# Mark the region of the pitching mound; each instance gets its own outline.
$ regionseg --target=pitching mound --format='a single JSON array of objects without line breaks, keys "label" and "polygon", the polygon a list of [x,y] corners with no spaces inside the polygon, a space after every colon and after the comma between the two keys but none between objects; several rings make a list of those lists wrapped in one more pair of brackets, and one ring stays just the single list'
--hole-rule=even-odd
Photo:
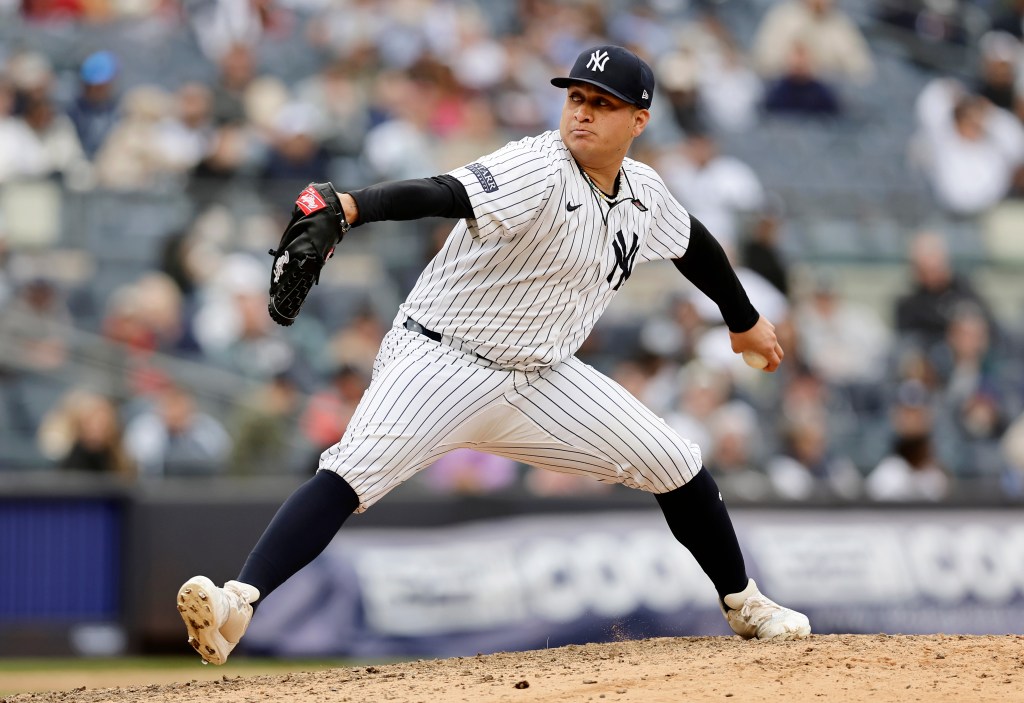
[{"label": "pitching mound", "polygon": [[877,636],[827,635],[791,642],[744,642],[734,638],[663,638],[532,651],[270,676],[238,677],[229,664],[221,669],[222,679],[213,681],[18,695],[5,699],[5,703],[165,701],[169,703],[225,703],[341,701],[386,701],[423,703],[513,701],[535,702],[590,701],[601,703],[616,701],[670,702],[721,699],[799,702],[808,701],[915,701],[940,702],[1024,701],[1024,636]]}]

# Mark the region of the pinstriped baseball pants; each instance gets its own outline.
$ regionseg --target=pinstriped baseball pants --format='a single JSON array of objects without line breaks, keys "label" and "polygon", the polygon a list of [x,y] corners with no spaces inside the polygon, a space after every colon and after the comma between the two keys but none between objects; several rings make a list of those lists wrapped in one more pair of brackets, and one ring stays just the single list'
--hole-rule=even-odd
[{"label": "pinstriped baseball pants", "polygon": [[470,354],[401,327],[393,327],[384,338],[374,366],[373,378],[341,440],[321,455],[319,469],[335,471],[349,483],[360,499],[359,513],[444,454],[458,448],[472,448],[550,470],[592,476],[600,481],[621,484],[658,494],[681,487],[701,469],[700,448],[684,439],[617,383],[574,357],[534,373],[501,369]]}]

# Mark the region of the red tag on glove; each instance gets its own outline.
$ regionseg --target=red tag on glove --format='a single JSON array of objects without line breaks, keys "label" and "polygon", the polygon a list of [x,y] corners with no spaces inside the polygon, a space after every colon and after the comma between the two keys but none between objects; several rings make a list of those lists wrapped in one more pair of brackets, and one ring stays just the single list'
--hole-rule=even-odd
[{"label": "red tag on glove", "polygon": [[296,201],[296,205],[307,215],[319,210],[328,207],[320,193],[313,186],[309,186],[302,191]]}]

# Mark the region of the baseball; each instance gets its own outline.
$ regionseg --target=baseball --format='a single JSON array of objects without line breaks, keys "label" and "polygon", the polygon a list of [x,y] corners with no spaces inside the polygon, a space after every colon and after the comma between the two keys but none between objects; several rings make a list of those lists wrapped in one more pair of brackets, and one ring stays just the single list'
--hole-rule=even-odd
[{"label": "baseball", "polygon": [[742,357],[745,363],[749,366],[756,369],[763,369],[768,365],[768,361],[766,357],[756,352],[747,350],[742,353]]}]

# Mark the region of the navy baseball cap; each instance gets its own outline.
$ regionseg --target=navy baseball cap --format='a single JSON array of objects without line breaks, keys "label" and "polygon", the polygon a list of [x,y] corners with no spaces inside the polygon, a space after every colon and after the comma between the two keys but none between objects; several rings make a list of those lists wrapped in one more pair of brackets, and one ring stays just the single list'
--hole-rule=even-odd
[{"label": "navy baseball cap", "polygon": [[622,47],[613,45],[603,45],[584,50],[577,58],[568,76],[552,78],[551,82],[555,87],[566,88],[575,82],[583,82],[596,86],[625,101],[644,109],[649,109],[652,102],[655,84],[653,71],[648,64],[632,52]]}]

